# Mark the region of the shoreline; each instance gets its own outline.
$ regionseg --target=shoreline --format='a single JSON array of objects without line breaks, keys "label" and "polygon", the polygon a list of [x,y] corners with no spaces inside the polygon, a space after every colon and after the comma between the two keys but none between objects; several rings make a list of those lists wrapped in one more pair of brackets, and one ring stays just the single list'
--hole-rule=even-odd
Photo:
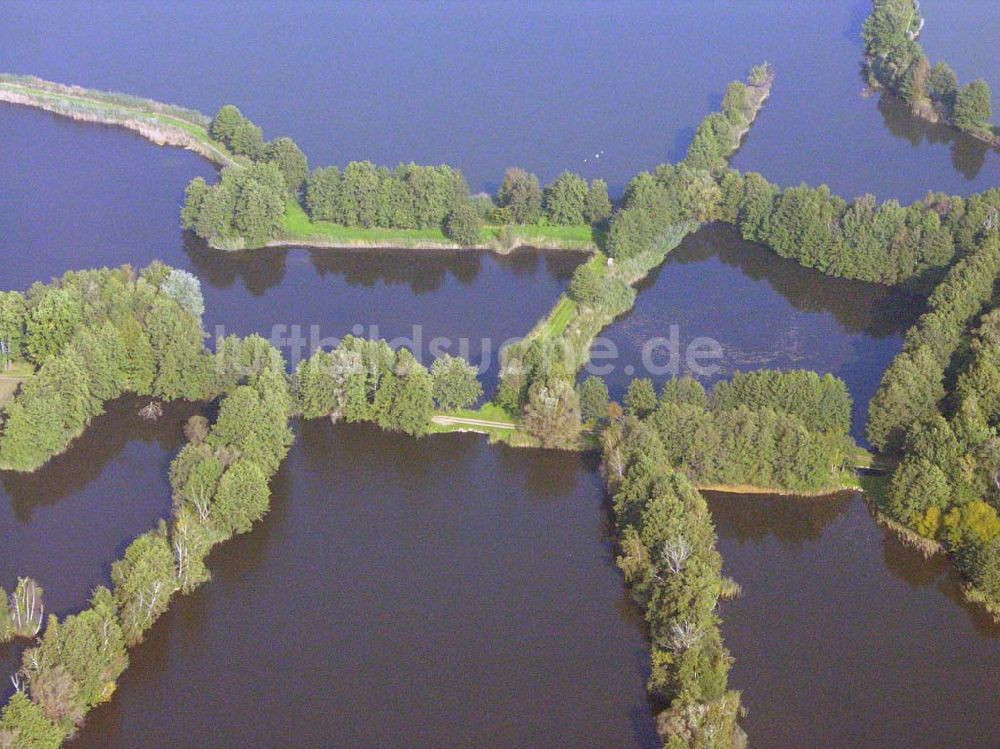
[{"label": "shoreline", "polygon": [[[953,129],[958,133],[974,139],[988,146],[993,149],[1000,150],[1000,134],[987,133],[964,130],[957,125],[949,118],[943,115],[937,107],[932,104],[928,107],[915,108],[898,94],[872,78],[868,83],[868,90],[873,93],[877,93],[890,96],[906,105],[910,115],[916,119],[930,124],[941,125]],[[870,69],[870,61],[866,61],[866,69]]]},{"label": "shoreline", "polygon": [[507,255],[523,249],[580,253],[586,255],[593,255],[597,250],[596,246],[578,245],[540,238],[527,237],[509,247],[488,243],[473,245],[464,245],[448,241],[418,240],[409,241],[402,239],[381,241],[364,239],[350,240],[334,240],[322,238],[283,238],[271,240],[262,246],[234,249],[222,247],[207,243],[212,249],[225,252],[238,252],[274,248],[354,249],[419,250],[432,252],[436,251],[463,252],[488,252],[500,255]]},{"label": "shoreline", "polygon": [[[71,120],[117,127],[132,131],[156,145],[177,147],[194,152],[221,168],[238,163],[236,159],[210,140],[205,125],[194,121],[193,112],[190,120],[172,113],[169,106],[152,100],[134,100],[147,103],[143,106],[130,105],[110,100],[110,94],[38,79],[36,86],[11,80],[9,76],[0,75],[0,102],[42,110]],[[209,119],[199,113],[199,118]]]},{"label": "shoreline", "polygon": [[857,486],[849,485],[813,491],[796,491],[785,489],[769,488],[746,484],[729,485],[725,484],[695,484],[695,488],[700,491],[736,495],[750,496],[755,495],[767,495],[794,498],[811,499],[833,497],[844,492],[856,492],[863,493],[862,489]]}]

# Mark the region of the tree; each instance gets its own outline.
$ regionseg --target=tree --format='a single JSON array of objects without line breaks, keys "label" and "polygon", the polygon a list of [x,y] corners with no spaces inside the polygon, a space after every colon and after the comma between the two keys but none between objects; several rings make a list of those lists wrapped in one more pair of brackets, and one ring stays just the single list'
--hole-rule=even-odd
[{"label": "tree", "polygon": [[210,187],[202,177],[195,177],[187,186],[185,190],[185,201],[181,211],[181,223],[183,228],[189,230],[195,230],[200,216],[204,207],[205,200],[210,191]]},{"label": "tree", "polygon": [[689,376],[683,376],[673,378],[665,382],[661,390],[659,401],[661,405],[667,403],[692,405],[704,410],[709,406],[707,393],[701,383]]},{"label": "tree", "polygon": [[465,200],[458,203],[453,210],[447,217],[444,224],[444,232],[446,236],[461,245],[469,247],[478,245],[482,243],[482,220],[479,213],[470,200]]},{"label": "tree", "polygon": [[648,378],[638,378],[630,381],[624,400],[625,405],[629,413],[639,418],[644,418],[654,411],[657,405],[657,398],[653,382]]},{"label": "tree", "polygon": [[244,124],[246,120],[238,108],[232,105],[225,105],[220,109],[211,123],[209,129],[209,133],[212,138],[229,146],[238,127]]},{"label": "tree", "polygon": [[200,280],[192,274],[186,271],[174,268],[160,286],[160,290],[168,297],[176,302],[185,310],[193,316],[200,322],[205,309],[204,299],[201,288]]},{"label": "tree", "polygon": [[306,182],[305,208],[314,221],[324,220],[329,221],[337,221],[340,217],[338,202],[341,190],[342,178],[339,168],[333,167],[315,169]]},{"label": "tree", "polygon": [[14,636],[30,638],[38,634],[41,628],[44,617],[43,588],[30,578],[23,577],[18,579],[17,585],[9,600],[10,629]]},{"label": "tree", "polygon": [[519,168],[509,168],[506,173],[497,195],[497,204],[502,208],[509,208],[514,222],[520,224],[532,224],[537,222],[541,216],[543,195],[537,176]]},{"label": "tree", "polygon": [[266,155],[266,147],[261,129],[249,120],[245,120],[236,126],[228,142],[230,149],[237,154],[246,156],[255,162],[261,159]]},{"label": "tree", "polygon": [[255,463],[268,475],[275,473],[286,453],[292,437],[287,425],[286,405],[278,401],[276,397],[266,398],[253,387],[244,384],[236,388],[223,402],[215,425],[209,438],[209,443],[215,448],[234,447],[241,457]]},{"label": "tree", "polygon": [[285,210],[284,181],[274,164],[259,164],[260,171],[247,171],[245,179],[239,186],[235,203],[232,226],[236,233],[245,239],[248,246],[259,246],[264,244],[275,235],[281,226]]},{"label": "tree", "polygon": [[970,549],[962,555],[965,559],[960,560],[965,568],[971,572],[972,581],[978,591],[985,595],[988,601],[995,607],[1000,601],[1000,536],[984,543],[971,545]]},{"label": "tree", "polygon": [[585,202],[583,212],[583,217],[586,223],[593,225],[605,220],[611,216],[613,207],[609,197],[607,183],[601,179],[595,179],[591,183]]},{"label": "tree", "polygon": [[103,410],[103,404],[121,395],[129,386],[129,373],[127,367],[127,353],[120,332],[108,321],[98,326],[81,329],[67,350],[81,361],[87,376],[87,389],[90,399],[89,412],[95,415]]},{"label": "tree", "polygon": [[893,474],[889,491],[887,495],[885,508],[892,517],[900,522],[909,525],[913,520],[915,515],[933,507],[944,510],[951,500],[951,487],[946,476],[939,468],[923,458],[911,459],[907,458],[899,466]]},{"label": "tree", "polygon": [[601,423],[607,419],[610,400],[608,388],[604,380],[598,377],[590,376],[579,385],[577,391],[580,404],[581,418],[586,423]]},{"label": "tree", "polygon": [[851,422],[852,400],[845,383],[829,374],[821,376],[814,372],[803,370],[782,371],[770,370],[757,370],[752,372],[736,372],[731,380],[718,382],[713,389],[712,398],[715,407],[719,409],[731,409],[743,406],[756,410],[769,408],[799,417],[808,429],[814,431],[848,434]]},{"label": "tree", "polygon": [[647,211],[637,207],[630,207],[617,212],[612,220],[608,240],[608,255],[617,260],[623,260],[640,255],[653,249],[656,236],[656,228]]},{"label": "tree", "polygon": [[202,238],[219,247],[262,246],[277,233],[283,221],[287,197],[284,179],[276,163],[266,162],[243,167],[229,167],[223,170],[221,182],[204,190],[196,181],[190,184],[182,214],[184,225],[192,229]]},{"label": "tree", "polygon": [[309,174],[308,161],[307,157],[293,140],[287,137],[280,137],[268,144],[266,150],[266,158],[276,164],[282,175],[287,190],[294,196],[298,193]]},{"label": "tree", "polygon": [[978,79],[961,88],[958,92],[954,108],[954,121],[959,128],[967,132],[974,133],[989,132],[991,127],[990,121],[992,117],[992,95],[988,85],[983,79]]},{"label": "tree", "polygon": [[958,79],[953,69],[944,62],[938,62],[931,70],[928,82],[928,93],[931,99],[941,104],[949,114],[953,112],[958,91]]},{"label": "tree", "polygon": [[894,49],[909,41],[908,32],[918,24],[920,18],[913,0],[875,0],[873,11],[865,21],[863,29],[863,36],[869,56],[884,56]]},{"label": "tree", "polygon": [[67,731],[49,719],[41,707],[32,702],[24,692],[18,690],[12,696],[0,714],[0,746],[9,746],[13,749],[59,749],[67,735]]},{"label": "tree", "polygon": [[578,225],[584,223],[584,214],[588,193],[587,183],[578,175],[568,172],[563,172],[560,176],[545,188],[543,199],[546,216],[551,224],[560,225]]},{"label": "tree", "polygon": [[214,525],[226,536],[248,532],[252,527],[253,523],[260,519],[269,510],[270,496],[268,480],[260,466],[248,459],[240,459],[233,464],[222,477],[213,503],[212,515]]},{"label": "tree", "polygon": [[373,406],[378,423],[382,428],[414,435],[422,435],[428,431],[434,408],[434,382],[428,370],[417,361],[408,349],[400,349],[396,354],[396,359],[391,376],[385,377],[376,394]]},{"label": "tree", "polygon": [[430,372],[433,379],[433,394],[439,408],[446,411],[454,411],[471,406],[482,396],[483,390],[477,376],[477,370],[463,358],[445,355],[433,362]]},{"label": "tree", "polygon": [[72,288],[34,284],[29,292],[28,299],[28,313],[26,321],[27,353],[35,363],[41,364],[61,351],[71,338],[83,321],[82,301],[78,292]]},{"label": "tree", "polygon": [[722,106],[722,112],[734,125],[741,126],[746,124],[749,105],[749,98],[747,88],[741,81],[734,81],[729,83],[724,96]]},{"label": "tree", "polygon": [[168,540],[165,526],[161,525],[158,530],[145,533],[130,544],[122,558],[112,564],[111,576],[114,587],[114,599],[121,613],[121,624],[126,643],[132,645],[142,641],[145,632],[167,608],[170,598],[177,586],[174,556]]},{"label": "tree", "polygon": [[524,413],[524,426],[538,438],[544,447],[557,448],[566,448],[574,446],[582,428],[579,399],[571,384],[564,380],[555,378],[549,383],[540,380],[529,388],[528,400]]},{"label": "tree", "polygon": [[156,372],[153,384],[153,394],[167,400],[182,398],[196,400],[209,394],[212,382],[211,361],[204,349],[203,334],[200,321],[164,295],[154,301],[147,325],[149,338],[156,364]]}]

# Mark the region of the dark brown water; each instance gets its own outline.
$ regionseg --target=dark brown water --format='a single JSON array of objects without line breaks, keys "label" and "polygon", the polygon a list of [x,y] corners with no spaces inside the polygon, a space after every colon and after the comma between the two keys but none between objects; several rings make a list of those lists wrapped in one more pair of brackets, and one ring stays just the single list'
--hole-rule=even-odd
[{"label": "dark brown water", "polygon": [[1000,697],[994,687],[1000,670],[1000,627],[964,602],[952,566],[943,558],[926,559],[874,523],[863,500],[856,494],[817,499],[708,494],[709,504],[717,525],[725,571],[743,585],[743,596],[722,605],[726,643],[737,656],[732,675],[733,686],[742,690],[748,714],[744,724],[753,747],[953,747],[995,749],[1000,732]]},{"label": "dark brown water", "polygon": [[70,449],[31,475],[0,471],[0,527],[3,539],[0,549],[0,585],[11,591],[20,575],[33,577],[43,586],[46,609],[61,616],[82,608],[96,584],[110,585],[110,563],[121,555],[132,538],[156,526],[159,519],[170,516],[171,495],[167,472],[174,454],[183,443],[182,423],[200,408],[182,401],[167,405],[163,417],[156,422],[146,422],[137,414],[147,401],[125,397],[108,405],[106,413],[96,418],[84,437],[74,442]]},{"label": "dark brown water", "polygon": [[276,479],[272,512],[251,535],[224,545],[209,557],[214,580],[195,595],[179,600],[134,655],[113,702],[94,712],[77,745],[100,747],[346,746],[479,747],[655,746],[655,737],[643,687],[647,647],[614,565],[599,480],[588,460],[575,454],[490,448],[478,437],[461,435],[421,440],[389,436],[367,427],[337,427],[323,421],[301,424],[296,445]]},{"label": "dark brown water", "polygon": [[[218,549],[209,560],[215,578],[197,594],[179,600],[134,654],[113,701],[95,712],[77,743],[82,746],[656,746],[644,693],[647,648],[612,561],[601,484],[589,459],[491,447],[471,435],[415,440],[319,423],[299,425],[299,440],[277,479],[272,513],[252,533]],[[233,100],[274,135],[292,134],[318,164],[359,159],[453,163],[465,170],[474,189],[493,187],[506,166],[520,163],[549,179],[566,167],[621,187],[634,172],[682,155],[698,122],[750,63],[769,58],[779,70],[775,92],[734,163],[783,184],[828,182],[837,192],[914,200],[929,188],[965,193],[1000,184],[999,156],[953,133],[914,121],[893,100],[861,96],[859,32],[868,4],[860,0],[727,2],[666,3],[518,4],[8,4],[0,31],[0,68],[177,101],[209,111]],[[736,659],[732,683],[743,691],[753,747],[993,747],[1000,736],[998,632],[962,603],[947,564],[911,554],[873,524],[860,500],[711,499],[727,573],[743,585],[744,596],[723,606],[726,640]],[[211,253],[183,237],[176,218],[187,180],[215,171],[194,155],[153,146],[130,134],[0,105],[0,287],[21,289],[72,268],[165,260],[202,278],[209,325],[240,333],[317,325],[322,338],[376,323],[385,337],[412,335],[502,339],[528,330],[558,296],[578,258],[524,252],[503,260],[489,255],[287,250],[236,256]],[[635,311],[611,331],[627,360],[635,342],[679,323],[681,336],[713,335],[724,344],[726,367],[800,366],[835,372],[849,382],[860,411],[920,306],[885,289],[822,278],[711,227],[686,241],[644,288]],[[183,406],[152,427],[136,420],[137,404],[121,401],[64,456],[32,477],[0,476],[0,585],[28,573],[45,585],[49,607],[61,614],[81,607],[129,540],[169,512],[166,466],[179,445]],[[924,0],[927,52],[952,62],[964,82],[982,74],[998,89],[992,3]],[[0,647],[0,670],[14,669],[21,646]]]}]

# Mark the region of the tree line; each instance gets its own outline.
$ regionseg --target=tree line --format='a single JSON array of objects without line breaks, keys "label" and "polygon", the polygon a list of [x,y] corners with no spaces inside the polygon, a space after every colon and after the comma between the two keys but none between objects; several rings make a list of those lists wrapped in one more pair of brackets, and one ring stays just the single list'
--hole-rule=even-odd
[{"label": "tree line", "polygon": [[706,170],[716,174],[728,169],[728,160],[739,146],[742,137],[747,131],[763,101],[769,94],[774,78],[774,71],[771,65],[766,63],[752,68],[746,84],[740,81],[733,81],[728,84],[722,103],[722,110],[708,115],[698,126],[684,160],[692,168]]},{"label": "tree line", "polygon": [[732,170],[722,177],[721,219],[736,225],[745,239],[767,245],[780,255],[830,275],[892,285],[947,268],[956,255],[972,251],[985,231],[984,226],[1000,207],[1000,190],[993,189],[966,198],[931,192],[923,200],[904,207],[894,200],[878,204],[873,195],[863,195],[849,203],[823,185],[817,188],[803,185],[782,190],[757,173],[741,174]]},{"label": "tree line", "polygon": [[577,225],[601,223],[611,215],[612,207],[605,181],[595,180],[589,184],[578,175],[566,171],[543,189],[536,175],[514,168],[508,170],[495,197],[484,194],[471,196],[462,172],[448,165],[426,166],[403,164],[391,169],[367,161],[350,163],[343,169],[333,166],[309,171],[308,159],[291,138],[283,137],[265,143],[261,129],[230,104],[221,108],[207,130],[212,139],[247,162],[225,168],[218,184],[210,185],[198,177],[189,184],[181,215],[182,225],[219,248],[232,249],[261,246],[280,235],[288,200],[300,201],[311,219],[352,227],[406,229],[439,229],[457,244],[481,245],[483,226],[521,224]]},{"label": "tree line", "polygon": [[444,410],[456,410],[470,406],[483,395],[475,367],[459,357],[446,356],[435,360],[430,370],[421,364],[408,349],[393,350],[384,340],[369,340],[346,336],[333,351],[319,350],[298,366],[292,383],[301,415],[306,418],[328,417],[349,422],[370,421],[389,431],[398,431],[417,436],[428,433],[435,406]]},{"label": "tree line", "polygon": [[868,73],[871,83],[882,86],[906,101],[914,114],[933,121],[944,120],[963,131],[995,143],[1000,142],[992,122],[992,97],[989,85],[982,78],[960,87],[956,72],[943,60],[932,67],[920,44],[916,40],[923,23],[916,0],[874,0],[872,12],[864,24],[863,33]]},{"label": "tree line", "polygon": [[127,392],[168,400],[179,398],[203,399],[218,391],[210,356],[204,347],[201,320],[204,305],[198,280],[188,273],[155,263],[137,273],[129,265],[116,269],[70,272],[48,285],[36,283],[26,293],[0,292],[0,336],[14,359],[23,359],[38,367],[7,407],[0,428],[0,467],[20,471],[33,471],[67,446],[104,407],[104,403]]},{"label": "tree line", "polygon": [[53,749],[75,733],[89,710],[111,698],[117,679],[128,665],[128,648],[142,641],[146,631],[167,608],[174,594],[190,592],[211,577],[204,560],[213,546],[249,528],[269,510],[270,481],[287,452],[293,437],[287,421],[294,410],[282,356],[267,341],[254,335],[248,339],[226,338],[218,350],[220,383],[227,394],[220,403],[218,417],[212,427],[203,416],[193,416],[184,429],[189,442],[171,464],[170,476],[174,502],[170,520],[135,539],[112,567],[112,588],[97,587],[88,608],[61,621],[51,615],[43,635],[24,654],[21,668],[14,678],[15,692],[0,714],[0,745],[29,749]]},{"label": "tree line", "polygon": [[955,353],[962,344],[967,328],[992,297],[1000,269],[1000,239],[995,231],[981,242],[977,250],[964,257],[953,266],[928,300],[928,310],[906,334],[903,348],[883,375],[878,391],[870,403],[866,429],[869,441],[879,450],[896,454],[902,449],[907,432],[913,424],[936,411],[946,392],[946,374]]},{"label": "tree line", "polygon": [[1000,463],[1000,314],[992,307],[1000,265],[1000,236],[994,229],[977,251],[957,263],[931,297],[930,309],[907,334],[904,348],[884,375],[878,392],[870,405],[868,432],[873,444],[899,458],[885,493],[875,498],[880,512],[909,534],[913,534],[923,543],[939,544],[949,551],[968,584],[967,597],[982,604],[996,616],[1000,616]]},{"label": "tree line", "polygon": [[617,564],[634,599],[644,612],[651,645],[651,667],[647,688],[657,714],[657,729],[666,748],[705,747],[732,749],[746,746],[746,735],[736,722],[741,714],[740,694],[727,688],[732,659],[722,640],[717,605],[720,597],[737,592],[737,585],[721,576],[722,560],[716,548],[715,529],[705,500],[682,473],[672,469],[663,440],[651,426],[632,415],[615,419],[602,435],[602,468],[612,500],[618,551]]},{"label": "tree line", "polygon": [[851,460],[856,448],[849,435],[851,400],[844,382],[830,375],[820,376],[813,372],[762,370],[736,374],[732,380],[718,382],[710,392],[690,376],[667,380],[659,396],[648,378],[632,380],[624,400],[626,414],[640,420],[661,437],[668,464],[701,485],[749,486],[767,490],[814,493],[841,488],[852,469]]}]

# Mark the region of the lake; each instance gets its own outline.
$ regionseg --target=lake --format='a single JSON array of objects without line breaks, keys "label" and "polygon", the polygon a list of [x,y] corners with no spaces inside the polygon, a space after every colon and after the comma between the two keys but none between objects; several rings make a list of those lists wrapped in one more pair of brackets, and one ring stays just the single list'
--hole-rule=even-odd
[{"label": "lake", "polygon": [[[655,747],[657,741],[644,691],[649,648],[616,569],[604,494],[593,457],[495,448],[468,434],[418,440],[320,421],[296,424],[297,443],[274,482],[273,511],[253,532],[218,548],[209,559],[213,581],[175,604],[134,652],[113,700],[93,713],[75,745],[110,747],[280,745],[512,747]],[[357,159],[454,163],[477,189],[494,189],[507,165],[522,165],[549,179],[567,167],[621,189],[633,173],[682,156],[698,121],[720,102],[725,84],[765,58],[778,67],[774,93],[733,164],[784,184],[825,182],[847,197],[865,192],[910,201],[935,188],[964,194],[1000,184],[999,155],[949,131],[912,120],[892,99],[863,94],[858,36],[867,2],[681,2],[671,3],[427,3],[7,4],[0,36],[3,69],[172,101],[208,111],[233,101],[271,136],[291,134],[318,165]],[[735,659],[731,684],[744,692],[751,747],[996,747],[1000,730],[998,629],[962,603],[956,580],[943,559],[923,560],[878,528],[857,495],[815,500],[710,496],[726,573],[742,585],[744,595],[722,605],[723,633]],[[491,342],[524,333],[550,308],[582,256],[524,251],[512,255],[287,249],[232,256],[211,251],[180,232],[177,215],[187,180],[215,170],[193,154],[153,146],[129,133],[2,105],[0,109],[0,254],[5,288],[23,289],[74,268],[161,260],[199,275],[206,298],[206,326],[240,334],[317,326],[320,339],[376,324],[382,336],[468,337],[473,359]],[[622,353],[611,387],[620,395],[643,342],[678,325],[681,340],[710,335],[723,345],[722,373],[762,366],[813,368],[843,376],[855,397],[854,433],[860,437],[865,405],[921,304],[900,291],[822,277],[739,239],[726,227],[710,226],[689,237],[643,285],[637,306],[606,332]],[[69,451],[31,477],[0,474],[0,585],[35,575],[56,614],[78,610],[131,539],[170,512],[167,466],[181,443],[180,424],[196,405],[177,404],[155,425],[140,421],[135,399],[121,399]],[[949,59],[964,82],[983,75],[1000,91],[994,48],[1000,22],[988,3],[923,0],[927,26],[921,41],[933,59]],[[0,647],[0,668],[12,670],[22,647]]]}]

